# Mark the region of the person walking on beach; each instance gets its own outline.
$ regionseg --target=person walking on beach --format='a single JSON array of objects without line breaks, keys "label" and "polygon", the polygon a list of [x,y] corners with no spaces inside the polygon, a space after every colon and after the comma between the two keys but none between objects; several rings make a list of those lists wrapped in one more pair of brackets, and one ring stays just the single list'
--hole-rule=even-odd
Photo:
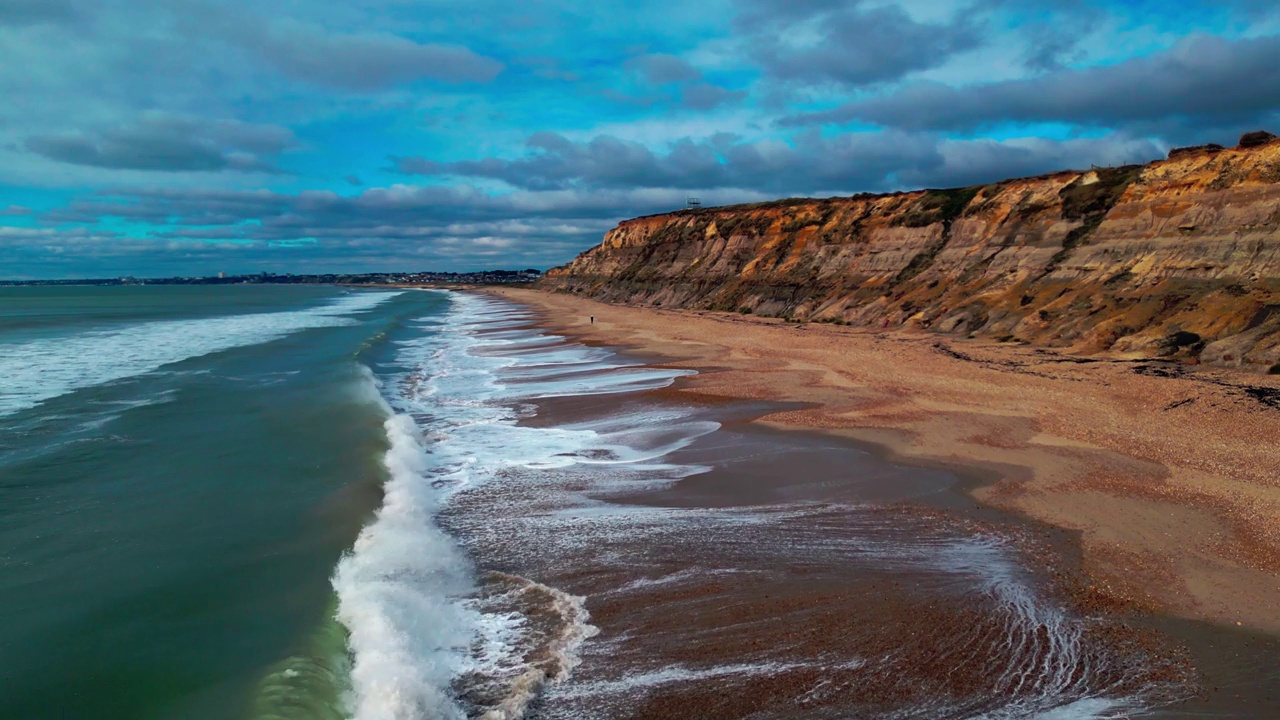
[{"label": "person walking on beach", "polygon": [[594,316],[589,316],[590,318],[590,323],[593,324],[594,324]]}]

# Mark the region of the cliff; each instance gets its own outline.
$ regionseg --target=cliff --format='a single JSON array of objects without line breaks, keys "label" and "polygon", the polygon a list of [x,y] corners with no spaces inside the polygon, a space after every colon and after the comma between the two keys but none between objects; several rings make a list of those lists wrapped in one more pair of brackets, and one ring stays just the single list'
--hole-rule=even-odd
[{"label": "cliff", "polygon": [[1067,172],[972,187],[689,210],[625,221],[568,265],[549,271],[539,284],[545,289],[576,293],[607,301],[717,310],[876,327],[914,326],[942,333],[973,335],[1124,357],[1159,357],[1280,371],[1280,140],[1265,134],[1250,134],[1234,149],[1214,145],[1174,150],[1169,158],[1149,165]]}]

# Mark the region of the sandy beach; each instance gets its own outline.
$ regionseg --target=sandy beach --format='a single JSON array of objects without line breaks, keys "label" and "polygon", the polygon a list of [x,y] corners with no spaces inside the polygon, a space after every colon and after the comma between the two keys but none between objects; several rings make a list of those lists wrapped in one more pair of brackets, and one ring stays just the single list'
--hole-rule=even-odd
[{"label": "sandy beach", "polygon": [[[1071,552],[1069,537],[1003,511],[976,507],[966,490],[974,480],[952,470],[904,464],[848,438],[757,421],[800,404],[735,398],[690,389],[695,372],[647,352],[625,352],[548,331],[530,305],[467,297],[474,321],[454,329],[468,339],[470,361],[494,367],[490,389],[477,388],[451,359],[441,357],[442,373],[421,381],[480,413],[494,408],[474,401],[498,388],[517,403],[505,422],[488,424],[464,413],[442,445],[476,433],[476,456],[501,463],[492,482],[460,486],[439,517],[476,566],[481,584],[470,602],[493,618],[526,618],[494,646],[520,649],[495,665],[489,642],[475,646],[481,672],[462,675],[452,687],[471,717],[500,718],[526,702],[530,720],[711,720],[874,717],[966,720],[977,717],[1165,718],[1182,709],[1248,719],[1271,707],[1272,669],[1280,660],[1275,644],[1241,642],[1240,632],[1164,632],[1141,619],[1074,607],[1055,546]],[[455,377],[475,392],[454,397],[448,387]],[[1219,649],[1195,646],[1198,638],[1217,644]],[[479,440],[496,430],[493,447]]]},{"label": "sandy beach", "polygon": [[539,309],[549,329],[590,342],[629,347],[663,357],[665,364],[699,371],[675,391],[692,396],[800,403],[755,421],[775,428],[816,429],[886,448],[895,461],[952,468],[972,478],[969,490],[976,502],[1078,533],[1083,576],[1081,601],[1109,608],[1130,608],[1280,635],[1280,475],[1280,378],[1117,358],[1075,357],[1033,347],[964,340],[917,332],[881,332],[819,324],[793,324],[747,316],[609,305],[574,297],[528,290],[504,289],[491,292]]}]

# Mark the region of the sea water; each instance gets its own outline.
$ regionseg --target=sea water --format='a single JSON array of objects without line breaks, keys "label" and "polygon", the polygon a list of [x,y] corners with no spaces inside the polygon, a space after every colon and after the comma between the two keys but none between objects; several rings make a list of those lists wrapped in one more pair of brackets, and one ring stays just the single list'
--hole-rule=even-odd
[{"label": "sea water", "polygon": [[[515,427],[519,411],[496,381],[496,371],[512,362],[470,354],[479,334],[501,317],[475,315],[486,301],[442,292],[236,286],[16,288],[0,290],[0,695],[8,718],[391,718],[518,717],[542,684],[568,675],[576,647],[593,632],[580,599],[524,578],[506,577],[499,592],[479,593],[475,567],[435,517],[454,492],[492,480],[505,466],[567,463],[556,455],[594,432],[544,432],[537,438]],[[539,361],[553,377],[527,382],[519,394],[528,397],[637,391],[667,385],[682,372],[641,368],[610,353],[580,348],[547,352]],[[554,627],[536,627],[516,600],[537,594],[558,617]],[[526,663],[524,643],[537,643],[549,653],[545,662]],[[485,342],[513,346],[522,342],[497,332]]]},{"label": "sea water", "polygon": [[[337,604],[329,579],[339,558],[378,503],[386,447],[385,414],[363,365],[408,318],[442,311],[448,304],[437,294],[246,286],[242,287],[88,287],[0,289],[0,694],[5,718],[219,718],[251,715],[258,687],[284,657],[316,654],[321,666],[345,655],[345,633],[329,621]],[[341,690],[326,679],[308,704],[341,708]]]}]

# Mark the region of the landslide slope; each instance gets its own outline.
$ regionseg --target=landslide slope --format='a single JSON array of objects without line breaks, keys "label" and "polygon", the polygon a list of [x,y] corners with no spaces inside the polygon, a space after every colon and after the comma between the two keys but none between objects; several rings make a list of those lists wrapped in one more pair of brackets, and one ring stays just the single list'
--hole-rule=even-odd
[{"label": "landslide slope", "polygon": [[1173,151],[1169,159],[1147,165],[1065,172],[974,187],[814,200],[806,199],[675,212],[622,222],[596,247],[545,275],[541,287],[607,301],[717,310],[879,327],[917,326],[939,332],[980,336],[1129,357],[1164,357],[1280,371],[1280,139],[1256,135],[1231,150],[1210,146]]}]

